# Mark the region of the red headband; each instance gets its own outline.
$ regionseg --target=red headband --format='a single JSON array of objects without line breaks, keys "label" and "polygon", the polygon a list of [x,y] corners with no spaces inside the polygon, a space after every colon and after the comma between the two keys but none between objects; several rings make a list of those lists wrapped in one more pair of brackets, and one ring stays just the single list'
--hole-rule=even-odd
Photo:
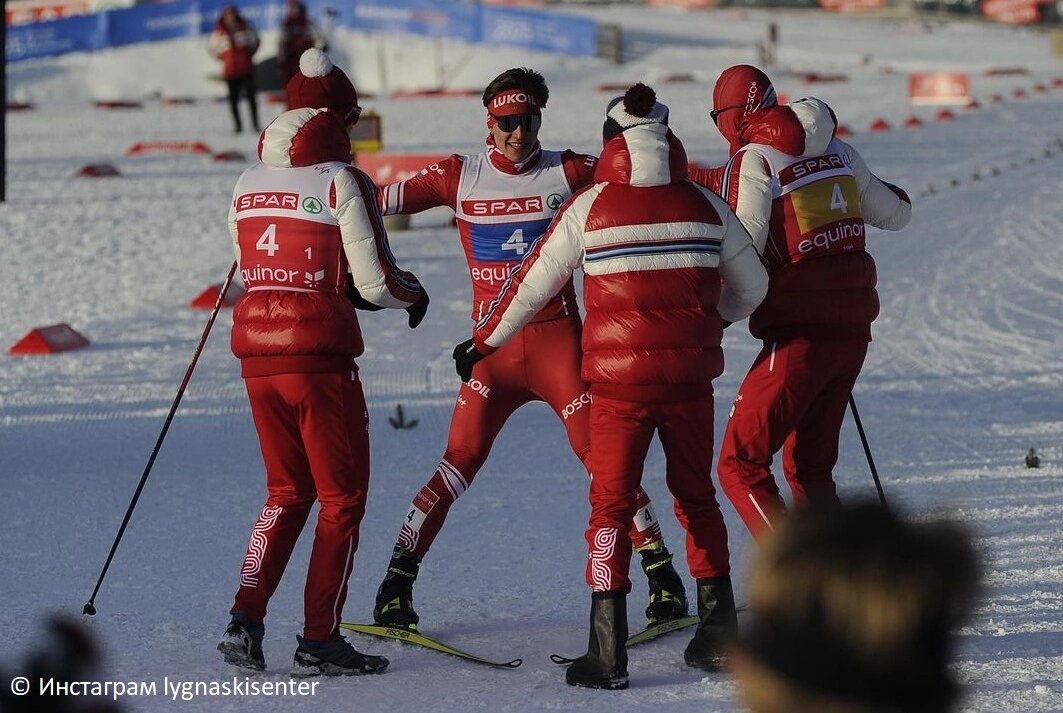
[{"label": "red headband", "polygon": [[527,114],[541,115],[541,110],[534,96],[530,93],[520,89],[510,89],[499,93],[490,99],[487,107],[489,113],[495,116],[501,116]]}]

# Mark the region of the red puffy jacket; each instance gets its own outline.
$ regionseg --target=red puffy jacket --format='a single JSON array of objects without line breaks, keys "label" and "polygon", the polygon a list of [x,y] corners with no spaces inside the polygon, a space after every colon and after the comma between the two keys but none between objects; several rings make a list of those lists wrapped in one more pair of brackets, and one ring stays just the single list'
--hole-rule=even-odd
[{"label": "red puffy jacket", "polygon": [[254,29],[241,18],[236,18],[234,27],[230,28],[220,18],[208,39],[208,49],[213,56],[221,60],[223,64],[223,76],[226,80],[243,78],[252,74],[254,69],[253,57],[259,46],[259,39]]},{"label": "red puffy jacket", "polygon": [[228,219],[242,278],[247,290],[234,309],[231,344],[234,355],[241,359],[243,376],[263,376],[280,373],[342,371],[353,368],[353,358],[363,353],[363,344],[356,312],[346,293],[348,274],[361,298],[379,307],[405,308],[422,299],[423,291],[416,278],[395,266],[376,202],[376,187],[364,173],[350,165],[350,143],[343,123],[327,110],[307,108],[284,112],[263,132],[259,146],[260,163],[246,170],[237,183]]},{"label": "red puffy jacket", "polygon": [[595,184],[575,194],[556,215],[547,233],[515,269],[474,333],[477,349],[488,354],[503,343],[566,283],[576,266],[584,269],[583,378],[592,383],[594,392],[630,401],[682,400],[706,392],[723,368],[721,315],[731,321],[742,319],[758,304],[766,289],[767,277],[747,233],[722,199],[686,180],[686,155],[680,142],[662,123],[631,127],[607,142],[596,169]]},{"label": "red puffy jacket", "polygon": [[767,262],[771,275],[768,296],[750,318],[750,332],[762,340],[793,337],[870,339],[870,327],[879,310],[875,261],[865,249],[866,225],[897,231],[910,220],[911,203],[904,191],[875,177],[854,148],[834,137],[836,121],[830,109],[818,99],[804,99],[787,106],[773,106],[750,113],[738,129],[739,148],[723,170],[691,170],[691,179],[721,194],[740,218]]}]

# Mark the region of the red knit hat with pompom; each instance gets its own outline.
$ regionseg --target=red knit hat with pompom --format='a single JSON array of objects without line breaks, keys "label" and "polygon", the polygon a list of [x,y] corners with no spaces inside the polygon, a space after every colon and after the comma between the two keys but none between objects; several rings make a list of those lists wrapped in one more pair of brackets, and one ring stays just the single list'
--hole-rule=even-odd
[{"label": "red knit hat with pompom", "polygon": [[352,83],[345,73],[333,64],[327,55],[319,49],[312,48],[305,51],[300,57],[299,71],[291,77],[286,86],[288,109],[311,108],[325,108],[337,113],[344,123],[350,125],[356,122],[361,110],[358,103],[358,95]]}]

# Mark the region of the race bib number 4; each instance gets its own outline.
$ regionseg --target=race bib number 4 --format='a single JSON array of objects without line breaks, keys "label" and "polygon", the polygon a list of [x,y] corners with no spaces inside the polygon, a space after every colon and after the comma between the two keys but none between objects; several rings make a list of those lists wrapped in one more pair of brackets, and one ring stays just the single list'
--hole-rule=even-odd
[{"label": "race bib number 4", "polygon": [[470,230],[473,258],[481,262],[519,262],[531,249],[534,244],[543,234],[549,224],[549,219],[514,223],[484,224],[473,223]]},{"label": "race bib number 4", "polygon": [[817,181],[789,193],[799,230],[806,235],[833,223],[855,219],[862,220],[859,198],[859,192],[854,178],[850,176],[840,176]]}]

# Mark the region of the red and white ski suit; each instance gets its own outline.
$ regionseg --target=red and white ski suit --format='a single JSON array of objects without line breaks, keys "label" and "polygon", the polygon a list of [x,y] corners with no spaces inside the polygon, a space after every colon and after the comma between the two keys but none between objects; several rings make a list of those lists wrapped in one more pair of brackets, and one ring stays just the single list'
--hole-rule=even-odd
[{"label": "red and white ski suit", "polygon": [[[544,401],[562,420],[572,450],[585,464],[589,448],[588,387],[580,375],[582,325],[570,280],[550,299],[539,306],[527,325],[496,357],[475,367],[471,379],[460,387],[452,417],[446,450],[433,475],[414,498],[395,544],[422,557],[429,551],[454,501],[466,491],[485,462],[497,436],[514,410],[531,401]],[[493,147],[478,155],[456,155],[422,170],[417,176],[379,189],[384,214],[410,214],[445,205],[453,210],[473,285],[473,319],[480,318],[506,278],[546,229],[559,206],[592,179],[596,158],[571,152],[536,149],[526,161],[515,165]],[[638,509],[630,534],[637,548],[662,539],[648,496],[640,489]]]},{"label": "red and white ski suit", "polygon": [[231,347],[240,361],[266,470],[268,497],[250,539],[232,612],[242,612],[253,623],[261,621],[315,500],[321,505],[305,589],[305,638],[326,640],[339,624],[365,506],[369,479],[368,415],[355,361],[364,349],[357,315],[345,292],[348,269],[362,298],[378,306],[402,309],[418,301],[424,293],[416,278],[395,266],[376,202],[376,187],[365,174],[350,165],[349,139],[343,123],[327,110],[296,109],[280,115],[263,133],[259,146],[260,162],[243,173],[236,185],[228,219],[241,276],[247,291],[234,308]]},{"label": "red and white ski suit", "polygon": [[748,230],[770,269],[770,285],[767,297],[750,318],[749,331],[764,344],[738,391],[724,436],[718,467],[721,485],[752,533],[757,536],[785,506],[770,470],[774,453],[783,449],[783,470],[796,504],[837,497],[832,471],[838,457],[838,438],[848,400],[863,363],[879,307],[874,259],[865,251],[865,224],[896,231],[909,223],[911,203],[904,191],[875,177],[855,149],[833,136],[837,124],[829,108],[817,99],[806,99],[787,106],[770,106],[748,114],[738,129],[738,149],[723,170],[692,170],[690,177],[724,196]]},{"label": "red and white ski suit", "polygon": [[[765,295],[768,279],[745,229],[720,198],[688,181],[685,150],[666,125],[648,124],[629,128],[607,143],[597,166],[594,184],[577,193],[555,217],[548,231],[509,278],[474,332],[476,348],[486,355],[503,348],[544,303],[570,283],[573,270],[583,266],[586,315],[583,336],[582,376],[591,383],[590,520],[586,536],[589,548],[587,582],[594,591],[629,591],[630,542],[623,535],[634,512],[646,453],[654,432],[659,434],[666,458],[666,481],[675,498],[675,514],[686,531],[687,562],[694,578],[729,575],[728,539],[711,480],[713,429],[713,379],[723,371],[722,318],[731,321],[745,318]],[[488,356],[480,362],[488,366],[497,356]]]}]

